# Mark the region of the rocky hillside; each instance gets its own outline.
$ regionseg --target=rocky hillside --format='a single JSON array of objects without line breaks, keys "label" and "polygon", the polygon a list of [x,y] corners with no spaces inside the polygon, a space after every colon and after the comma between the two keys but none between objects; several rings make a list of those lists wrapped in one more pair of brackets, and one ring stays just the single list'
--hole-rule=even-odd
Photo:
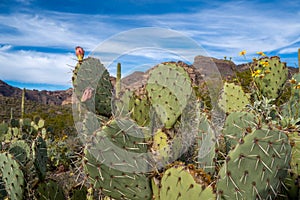
[{"label": "rocky hillside", "polygon": [[[66,104],[71,103],[72,90],[71,88],[67,90],[53,91],[48,91],[44,90],[40,91],[36,90],[26,90],[26,99],[35,102],[48,105],[62,105]],[[21,98],[22,93],[22,89],[9,85],[3,81],[0,80],[0,96],[5,97]]]},{"label": "rocky hillside", "polygon": [[[214,72],[219,71],[222,78],[232,77],[234,74],[234,69],[240,72],[248,69],[248,64],[243,64],[237,65],[233,62],[229,60],[219,59],[208,57],[200,56],[196,56],[193,65],[196,70],[197,74],[212,76],[210,73]],[[53,91],[48,91],[44,90],[40,91],[36,90],[26,90],[26,100],[46,105],[63,105],[70,104],[73,90],[71,88],[67,90]],[[147,75],[149,71],[144,72],[135,72],[127,76],[122,79],[122,84],[127,87],[139,87],[146,83]],[[0,80],[0,97],[6,97],[21,98],[22,89],[8,85],[8,84]],[[299,69],[295,68],[289,67],[290,76],[295,73]],[[111,81],[114,83],[116,78],[111,77]],[[215,69],[216,66],[218,70]]]}]

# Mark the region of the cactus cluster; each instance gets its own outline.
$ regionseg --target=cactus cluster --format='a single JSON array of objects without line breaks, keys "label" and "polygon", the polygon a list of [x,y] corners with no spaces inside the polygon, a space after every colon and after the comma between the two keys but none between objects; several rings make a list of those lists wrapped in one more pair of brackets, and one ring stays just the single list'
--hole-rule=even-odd
[{"label": "cactus cluster", "polygon": [[[247,90],[237,83],[225,81],[219,96],[218,104],[210,104],[221,108],[226,114],[221,131],[213,121],[213,111],[218,108],[208,106],[197,97],[208,91],[201,91],[199,83],[192,78],[191,74],[196,73],[192,66],[184,65],[180,62],[166,62],[157,65],[147,72],[147,83],[136,91],[122,87],[120,80],[121,65],[118,65],[118,75],[115,88],[107,82],[109,74],[100,61],[93,58],[83,59],[74,71],[73,82],[77,99],[81,99],[86,88],[91,85],[95,90],[91,99],[88,94],[85,101],[78,101],[82,108],[88,109],[80,111],[83,117],[80,129],[85,146],[82,165],[89,184],[91,191],[100,190],[107,198],[122,199],[239,199],[273,199],[290,197],[296,185],[290,184],[289,180],[299,180],[299,111],[298,107],[300,86],[298,73],[288,82],[286,65],[277,57],[263,57],[253,62],[250,67],[252,74],[251,84]],[[277,105],[275,100],[281,98],[283,87],[291,87],[291,94],[290,101],[282,105]],[[100,88],[95,87],[89,78],[91,76],[89,70],[97,67],[101,69],[95,80]],[[103,99],[99,103],[107,109],[96,105],[99,109],[92,110],[89,106],[88,101],[95,101],[96,97]],[[83,68],[85,65],[85,70],[79,72],[78,68]],[[284,120],[287,120],[287,125],[282,125]],[[268,104],[261,103],[265,99]]]},{"label": "cactus cluster", "polygon": [[258,89],[260,94],[268,98],[269,99],[274,99],[278,98],[283,90],[282,89],[284,85],[286,82],[288,74],[288,70],[286,66],[286,63],[280,61],[280,57],[274,56],[269,58],[267,57],[263,57],[259,59],[254,61],[252,67],[254,71],[254,81],[257,86]]}]

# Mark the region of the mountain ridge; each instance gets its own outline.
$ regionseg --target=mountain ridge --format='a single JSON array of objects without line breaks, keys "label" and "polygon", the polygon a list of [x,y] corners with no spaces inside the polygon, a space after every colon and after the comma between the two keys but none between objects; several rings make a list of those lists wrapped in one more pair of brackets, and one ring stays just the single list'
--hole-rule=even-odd
[{"label": "mountain ridge", "polygon": [[[34,89],[32,90],[26,89],[25,98],[27,100],[47,105],[62,105],[71,104],[72,100],[73,88],[70,88],[66,90],[59,90],[53,91],[41,90],[41,91]],[[210,63],[214,63],[217,67],[223,79],[234,75],[234,70],[241,71],[246,71],[249,67],[249,63],[245,63],[236,65],[233,61],[229,60],[219,59],[211,57],[200,56],[196,56],[193,65],[198,64],[202,65],[204,70],[209,70]],[[1,80],[0,81],[0,96],[4,97],[21,98],[22,93],[22,89],[12,86]],[[144,84],[149,70],[145,72],[135,72],[123,78],[121,82],[128,86],[136,83],[140,84]],[[298,72],[298,68],[288,67],[289,71],[289,78],[294,73]],[[112,82],[115,82],[114,77],[111,77]]]}]

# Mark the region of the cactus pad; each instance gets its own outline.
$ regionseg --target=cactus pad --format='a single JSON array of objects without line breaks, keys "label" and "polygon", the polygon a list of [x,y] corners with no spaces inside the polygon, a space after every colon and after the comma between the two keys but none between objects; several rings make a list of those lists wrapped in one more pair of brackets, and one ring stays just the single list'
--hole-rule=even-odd
[{"label": "cactus pad", "polygon": [[296,132],[288,134],[289,139],[292,146],[292,151],[291,164],[290,162],[292,172],[296,174],[300,175],[300,133]]},{"label": "cactus pad", "polygon": [[23,140],[19,140],[14,142],[10,145],[9,152],[10,154],[14,155],[14,158],[24,165],[26,162],[30,157],[30,148],[28,144]]},{"label": "cactus pad", "polygon": [[111,104],[112,92],[113,88],[111,83],[109,74],[105,67],[101,63],[98,59],[89,57],[89,58],[83,60],[82,64],[78,64],[73,72],[73,79],[72,77],[74,89],[77,99],[82,99],[83,95],[86,94],[85,92],[93,90],[93,94],[91,98],[87,99],[82,104],[86,106],[88,110],[97,114],[102,115],[107,117],[111,116]]},{"label": "cactus pad", "polygon": [[216,147],[215,149],[216,142],[216,138],[215,133],[210,124],[206,115],[202,114],[200,120],[199,126],[198,141],[198,147],[197,149],[198,153],[197,158],[197,162],[200,168],[202,168],[207,172],[213,173],[214,171],[215,165],[214,161],[215,157],[215,153]]},{"label": "cactus pad", "polygon": [[221,91],[221,96],[219,100],[219,105],[225,112],[230,113],[236,111],[242,111],[245,107],[246,105],[250,104],[250,102],[247,96],[244,92],[241,86],[236,85],[233,83],[229,83],[225,82],[223,88],[222,93]]},{"label": "cactus pad", "polygon": [[40,200],[64,200],[66,199],[63,192],[62,188],[55,182],[52,180],[48,181],[46,182],[48,183],[42,183],[38,185],[37,193],[38,195],[37,199]]},{"label": "cactus pad", "polygon": [[298,120],[300,119],[300,90],[297,86],[299,83],[300,85],[300,73],[297,73],[291,78],[296,82],[292,83],[291,84],[291,96],[288,102],[286,102],[283,106],[283,115],[291,119]]},{"label": "cactus pad", "polygon": [[24,181],[24,176],[17,161],[13,158],[11,154],[7,153],[0,153],[0,170],[2,175],[2,179],[9,197],[9,199],[17,200],[21,200],[23,199]]},{"label": "cactus pad", "polygon": [[175,166],[165,171],[163,176],[161,180],[160,196],[160,200],[167,200],[172,199],[176,200],[197,199],[214,200],[215,198],[212,187],[207,185],[205,173],[199,170],[190,169],[189,167],[179,166]]},{"label": "cactus pad", "polygon": [[275,99],[281,94],[283,86],[285,83],[287,79],[288,74],[288,70],[286,66],[286,63],[280,61],[280,57],[274,56],[269,58],[268,57],[264,57],[257,60],[253,62],[253,66],[254,74],[253,73],[255,83],[263,96],[267,97],[269,99]]},{"label": "cactus pad", "polygon": [[150,103],[147,97],[148,96],[143,95],[139,97],[133,97],[133,100],[132,98],[130,107],[131,111],[131,118],[136,121],[139,126],[146,126],[149,124],[150,116],[149,117],[150,109]]},{"label": "cactus pad", "polygon": [[252,113],[246,112],[232,112],[227,116],[224,127],[223,132],[226,142],[227,151],[234,148],[238,143],[240,139],[244,138],[246,135],[252,132],[258,122],[257,118]]},{"label": "cactus pad", "polygon": [[39,178],[42,180],[44,179],[46,175],[48,158],[47,155],[47,148],[46,143],[41,136],[37,136],[37,138],[33,141],[32,146],[33,157],[34,161],[34,165],[38,173]]},{"label": "cactus pad", "polygon": [[163,63],[165,64],[160,64],[152,69],[149,74],[149,77],[147,82],[146,89],[148,93],[150,102],[162,123],[164,124],[165,128],[171,128],[174,124],[182,112],[188,102],[189,98],[192,93],[191,79],[185,69],[179,66],[175,63]]},{"label": "cactus pad", "polygon": [[273,199],[276,195],[281,182],[284,180],[287,175],[287,170],[289,165],[291,149],[287,136],[282,132],[278,130],[262,129],[258,129],[244,137],[239,143],[234,150],[230,151],[223,166],[219,172],[219,179],[217,183],[217,192],[219,196],[225,199]]},{"label": "cactus pad", "polygon": [[93,184],[94,188],[101,189],[105,195],[115,199],[135,199],[139,200],[142,199],[146,200],[150,200],[152,196],[152,193],[150,185],[150,181],[145,175],[137,173],[130,173],[116,170],[100,162],[86,149],[85,152],[84,165],[84,169],[87,174],[89,181]]}]

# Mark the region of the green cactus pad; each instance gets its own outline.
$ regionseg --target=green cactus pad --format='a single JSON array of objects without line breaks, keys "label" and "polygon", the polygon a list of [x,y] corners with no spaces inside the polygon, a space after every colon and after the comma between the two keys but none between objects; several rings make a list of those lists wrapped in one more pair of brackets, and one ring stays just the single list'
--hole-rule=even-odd
[{"label": "green cactus pad", "polygon": [[225,82],[223,88],[220,99],[219,100],[219,107],[223,109],[225,112],[230,113],[236,111],[242,111],[246,106],[246,105],[250,104],[249,98],[247,96],[244,92],[241,86],[236,85],[233,83],[229,83]]},{"label": "green cactus pad", "polygon": [[3,122],[1,123],[0,124],[0,137],[1,141],[3,137],[7,132],[8,130],[8,124]]},{"label": "green cactus pad", "polygon": [[37,138],[33,141],[32,146],[33,157],[34,161],[34,165],[38,173],[39,178],[42,180],[44,179],[46,175],[48,158],[47,153],[47,148],[46,143],[41,136],[37,136]]},{"label": "green cactus pad", "polygon": [[247,134],[251,133],[254,128],[255,128],[258,121],[254,114],[247,112],[232,112],[227,116],[224,127],[223,132],[226,142],[227,153],[230,149],[233,149],[238,143],[240,139],[244,138]]},{"label": "green cactus pad", "polygon": [[[281,94],[283,86],[285,83],[287,79],[288,74],[288,70],[286,66],[286,63],[280,61],[280,57],[275,56],[268,58],[269,57],[265,57],[258,59],[259,60],[253,62],[254,78],[256,85],[260,91],[261,94],[269,99],[275,99]],[[256,76],[255,72],[257,72]],[[269,64],[264,64],[267,63]]]},{"label": "green cactus pad", "polygon": [[83,60],[82,64],[77,65],[73,73],[73,79],[72,77],[74,89],[77,99],[81,100],[85,92],[89,91],[93,91],[92,97],[81,103],[85,105],[88,110],[97,114],[109,117],[111,116],[111,103],[112,93],[113,87],[110,81],[110,76],[108,72],[98,59],[89,57],[89,58]]},{"label": "green cactus pad", "polygon": [[192,83],[190,78],[187,72],[183,68],[179,66],[175,63],[164,63],[157,66],[150,71],[149,76],[146,87],[151,104],[157,114],[159,118],[166,128],[171,128],[174,124],[182,112],[188,102],[193,90],[191,85]]},{"label": "green cactus pad", "polygon": [[78,188],[74,188],[69,192],[72,193],[68,196],[71,196],[70,200],[82,200],[86,199],[87,195],[87,188],[84,186],[80,185]]},{"label": "green cactus pad", "polygon": [[63,192],[62,188],[55,182],[52,180],[50,180],[46,182],[48,183],[41,183],[38,185],[37,194],[37,199],[40,200],[64,200],[66,199]]},{"label": "green cactus pad", "polygon": [[292,154],[291,161],[290,163],[292,172],[296,174],[300,175],[300,133],[296,132],[292,133],[289,133],[288,135],[290,142],[292,146]]},{"label": "green cactus pad", "polygon": [[127,118],[122,118],[120,119],[115,119],[111,121],[94,133],[94,137],[88,146],[90,151],[93,155],[99,155],[98,160],[101,163],[105,162],[105,164],[110,166],[111,168],[115,168],[121,171],[133,172],[136,171],[148,171],[149,166],[147,152],[148,148],[147,143],[145,138],[147,133],[147,129],[137,126],[135,122],[131,119]]},{"label": "green cactus pad", "polygon": [[108,120],[107,118],[103,116],[97,115],[95,113],[87,111],[84,116],[83,119],[83,121],[80,126],[77,127],[78,132],[80,133],[79,136],[82,142],[85,143],[89,142],[95,131],[99,129],[99,127],[103,126]]},{"label": "green cactus pad", "polygon": [[239,143],[234,150],[230,151],[223,166],[222,167],[219,172],[219,179],[216,186],[218,197],[231,200],[234,199],[273,199],[277,194],[281,181],[283,181],[287,175],[287,170],[289,166],[291,149],[287,136],[282,132],[278,130],[263,129],[259,129],[244,137]]},{"label": "green cactus pad", "polygon": [[300,73],[297,73],[293,75],[292,80],[295,80],[295,83],[291,83],[291,96],[288,102],[285,103],[282,107],[282,111],[284,116],[290,118],[290,119],[299,120],[300,118],[300,89],[296,87],[299,83],[300,85]]},{"label": "green cactus pad", "polygon": [[161,181],[160,196],[160,200],[168,200],[172,199],[181,200],[188,200],[186,199],[194,200],[198,199],[213,200],[215,199],[215,195],[211,186],[207,186],[204,180],[199,179],[199,177],[204,176],[199,174],[199,173],[188,168],[183,166],[175,166],[165,171]]},{"label": "green cactus pad", "polygon": [[212,128],[206,115],[202,114],[199,120],[199,127],[198,140],[198,144],[197,153],[198,151],[197,160],[198,166],[203,169],[207,172],[213,173],[215,169],[215,165],[214,161],[215,157],[215,153],[216,147],[215,149],[216,142],[216,138],[214,130]]},{"label": "green cactus pad", "polygon": [[85,149],[84,168],[85,171],[91,184],[93,184],[94,188],[101,189],[104,195],[108,196],[115,199],[132,199],[141,200],[139,199],[150,200],[152,197],[152,192],[151,188],[150,181],[145,175],[137,173],[130,173],[117,170],[110,167],[102,163],[91,154],[89,150]]},{"label": "green cactus pad", "polygon": [[134,97],[131,101],[131,106],[130,104],[131,112],[131,118],[136,121],[139,126],[146,126],[149,124],[150,118],[149,114],[150,112],[150,103],[147,97],[147,96],[144,95],[140,97]]},{"label": "green cactus pad", "polygon": [[14,142],[10,145],[9,152],[10,154],[14,155],[14,157],[17,161],[23,165],[27,162],[26,161],[30,158],[30,148],[28,144],[23,140],[19,140]]},{"label": "green cactus pad", "polygon": [[117,199],[151,199],[152,195],[150,184],[150,180],[142,172],[148,172],[150,163],[147,154],[146,155],[148,148],[145,141],[145,128],[138,127],[131,118],[118,118],[109,122],[99,130],[95,132],[91,142],[87,146],[85,150],[84,167],[85,171],[88,175],[89,181],[93,184],[95,188],[100,188],[105,195]]},{"label": "green cactus pad", "polygon": [[170,142],[167,135],[163,130],[159,129],[158,129],[153,136],[153,141],[152,148],[153,154],[157,164],[159,164],[159,166],[164,166],[169,163],[170,158],[172,158],[172,153],[171,148],[173,151],[171,144],[171,140]]},{"label": "green cactus pad", "polygon": [[5,185],[5,189],[8,193],[9,199],[17,200],[21,200],[23,199],[24,181],[24,176],[17,161],[15,160],[14,159],[12,155],[8,153],[0,153],[0,169],[2,177],[3,183]]},{"label": "green cactus pad", "polygon": [[131,115],[132,111],[132,106],[131,106],[133,99],[133,92],[129,90],[124,90],[126,91],[121,92],[118,94],[118,98],[113,98],[113,104],[112,102],[113,108],[113,115],[117,117],[128,117]]}]

